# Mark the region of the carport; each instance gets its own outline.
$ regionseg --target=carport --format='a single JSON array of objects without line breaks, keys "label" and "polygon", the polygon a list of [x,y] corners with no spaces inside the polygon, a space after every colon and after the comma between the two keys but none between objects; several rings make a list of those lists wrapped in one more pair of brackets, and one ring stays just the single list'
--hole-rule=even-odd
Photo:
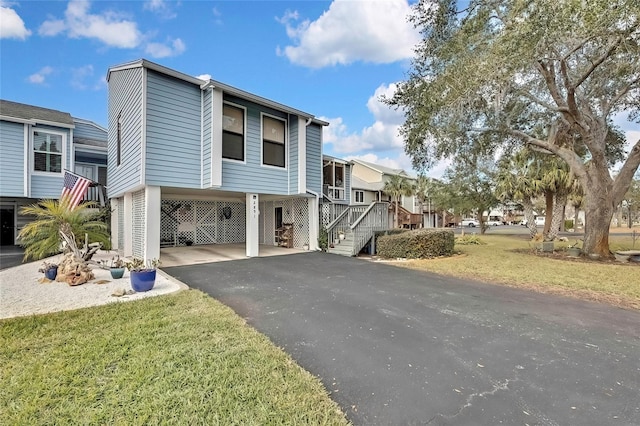
[{"label": "carport", "polygon": [[[160,252],[161,267],[168,267],[227,261],[232,260],[246,259],[246,247],[244,243],[236,243],[234,244],[217,244],[190,246],[181,246],[162,248]],[[293,248],[286,248],[270,245],[260,245],[259,250],[259,257],[266,257],[296,254],[306,252],[304,250]]]}]

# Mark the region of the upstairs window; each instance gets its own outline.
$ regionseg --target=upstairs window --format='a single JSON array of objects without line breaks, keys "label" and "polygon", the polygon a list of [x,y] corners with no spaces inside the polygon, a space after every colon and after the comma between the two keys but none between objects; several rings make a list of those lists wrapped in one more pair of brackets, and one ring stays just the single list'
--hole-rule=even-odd
[{"label": "upstairs window", "polygon": [[34,171],[40,172],[62,173],[63,156],[62,154],[63,144],[63,135],[40,131],[34,131],[33,136],[34,160]]},{"label": "upstairs window", "polygon": [[358,203],[364,203],[364,192],[362,191],[355,191],[355,202]]},{"label": "upstairs window", "polygon": [[273,166],[284,168],[286,164],[285,147],[285,121],[271,117],[263,116],[262,130],[263,140],[263,164]]},{"label": "upstairs window", "polygon": [[222,157],[228,159],[244,161],[244,144],[245,127],[244,110],[241,108],[226,104],[223,107],[223,129],[222,152]]}]

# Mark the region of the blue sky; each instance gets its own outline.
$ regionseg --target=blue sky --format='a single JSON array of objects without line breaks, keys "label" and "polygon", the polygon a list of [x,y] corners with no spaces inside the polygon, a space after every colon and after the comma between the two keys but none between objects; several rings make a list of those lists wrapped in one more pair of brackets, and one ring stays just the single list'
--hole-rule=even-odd
[{"label": "blue sky", "polygon": [[378,96],[393,91],[394,83],[405,77],[419,34],[405,19],[411,8],[407,0],[363,1],[171,1],[9,1],[1,0],[0,96],[4,99],[65,111],[76,117],[91,120],[103,126],[107,124],[107,87],[105,77],[109,67],[142,57],[193,76],[206,76],[310,113],[331,123],[325,133],[325,153],[343,158],[358,158],[393,167],[412,169],[397,132],[403,116],[378,102]]},{"label": "blue sky", "polygon": [[[407,20],[412,0],[254,1],[176,1],[154,0],[122,1],[0,1],[0,98],[60,110],[105,126],[107,121],[107,100],[106,71],[111,66],[143,58],[194,76],[205,76],[310,113],[330,123],[324,134],[324,152],[345,159],[356,158],[411,171],[411,161],[404,153],[398,130],[403,121],[402,113],[391,110],[378,100],[381,94],[392,94],[396,83],[405,78],[419,34]],[[626,133],[629,143],[640,139],[640,125],[626,121],[626,114],[613,119]],[[440,177],[445,166],[445,161],[429,172],[429,176]]]}]

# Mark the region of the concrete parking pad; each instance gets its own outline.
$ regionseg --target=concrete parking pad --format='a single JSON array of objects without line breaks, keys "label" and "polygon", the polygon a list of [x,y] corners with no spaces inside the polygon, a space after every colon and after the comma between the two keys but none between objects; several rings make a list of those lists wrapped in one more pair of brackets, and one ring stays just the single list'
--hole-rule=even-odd
[{"label": "concrete parking pad", "polygon": [[357,259],[319,253],[299,254],[169,268],[165,271],[192,287],[198,288],[227,304],[291,355],[301,366],[319,377],[355,425],[421,424],[440,425],[569,425],[640,424],[638,393],[640,386],[640,312],[556,296],[440,276]]},{"label": "concrete parking pad", "polygon": [[[198,264],[234,260],[246,259],[246,247],[244,243],[239,244],[222,244],[170,247],[161,249],[161,265],[163,268],[175,266]],[[271,245],[259,245],[259,257],[279,256],[305,252],[303,250],[279,247]]]}]

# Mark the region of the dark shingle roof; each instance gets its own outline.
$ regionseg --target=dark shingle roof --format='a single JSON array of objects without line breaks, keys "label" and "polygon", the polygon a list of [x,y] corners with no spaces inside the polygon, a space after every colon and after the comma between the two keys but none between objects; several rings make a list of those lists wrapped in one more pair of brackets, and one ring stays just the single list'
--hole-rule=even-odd
[{"label": "dark shingle roof", "polygon": [[64,124],[70,126],[74,125],[73,119],[69,113],[59,111],[30,105],[23,104],[5,100],[0,100],[0,115],[28,120],[43,121]]}]

